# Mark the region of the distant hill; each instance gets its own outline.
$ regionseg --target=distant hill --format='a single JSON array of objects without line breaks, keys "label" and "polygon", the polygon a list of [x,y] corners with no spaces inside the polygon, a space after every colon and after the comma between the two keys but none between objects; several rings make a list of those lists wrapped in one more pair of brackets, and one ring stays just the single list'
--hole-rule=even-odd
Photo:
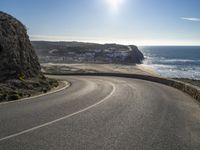
[{"label": "distant hill", "polygon": [[78,42],[58,42],[38,41],[32,41],[32,44],[36,50],[37,53],[39,57],[40,62],[42,63],[46,63],[50,62],[55,63],[110,63],[125,64],[129,63],[134,64],[138,64],[142,63],[144,57],[143,55],[136,46],[132,45],[107,44],[86,43]]}]

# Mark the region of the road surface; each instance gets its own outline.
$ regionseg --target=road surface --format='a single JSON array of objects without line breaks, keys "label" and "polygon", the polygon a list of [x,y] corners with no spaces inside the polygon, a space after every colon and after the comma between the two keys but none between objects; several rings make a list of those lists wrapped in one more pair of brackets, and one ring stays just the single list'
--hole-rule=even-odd
[{"label": "road surface", "polygon": [[200,104],[187,95],[173,88],[156,83],[141,80],[115,77],[64,76],[56,77],[57,78],[70,81],[72,83],[71,87],[65,90],[52,94],[19,102],[0,104],[0,150],[193,150],[200,150]]}]

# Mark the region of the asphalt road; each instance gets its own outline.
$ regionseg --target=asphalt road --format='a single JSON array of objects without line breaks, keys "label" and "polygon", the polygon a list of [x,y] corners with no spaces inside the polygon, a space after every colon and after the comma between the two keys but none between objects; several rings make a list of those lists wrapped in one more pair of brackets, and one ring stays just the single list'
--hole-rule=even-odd
[{"label": "asphalt road", "polygon": [[63,76],[58,78],[70,81],[73,85],[65,90],[52,94],[19,102],[0,104],[0,150],[104,150],[194,150],[200,150],[200,104],[185,94],[175,89],[156,83],[141,80],[124,78],[110,77],[84,77],[78,76],[74,77],[70,76],[67,77]]}]

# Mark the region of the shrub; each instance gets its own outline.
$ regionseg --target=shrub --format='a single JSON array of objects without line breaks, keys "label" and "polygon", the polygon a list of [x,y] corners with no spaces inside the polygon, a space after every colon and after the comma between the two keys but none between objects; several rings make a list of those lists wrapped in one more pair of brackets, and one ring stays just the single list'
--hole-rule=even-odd
[{"label": "shrub", "polygon": [[18,76],[18,79],[22,81],[25,79],[25,75],[22,73],[21,72]]}]

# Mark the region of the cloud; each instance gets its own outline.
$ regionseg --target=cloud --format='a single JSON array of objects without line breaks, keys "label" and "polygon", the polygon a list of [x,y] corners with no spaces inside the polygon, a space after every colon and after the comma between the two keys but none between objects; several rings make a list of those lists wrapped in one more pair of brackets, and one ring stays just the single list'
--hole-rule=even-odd
[{"label": "cloud", "polygon": [[195,22],[200,22],[200,18],[188,17],[181,17],[182,20],[194,21]]}]

